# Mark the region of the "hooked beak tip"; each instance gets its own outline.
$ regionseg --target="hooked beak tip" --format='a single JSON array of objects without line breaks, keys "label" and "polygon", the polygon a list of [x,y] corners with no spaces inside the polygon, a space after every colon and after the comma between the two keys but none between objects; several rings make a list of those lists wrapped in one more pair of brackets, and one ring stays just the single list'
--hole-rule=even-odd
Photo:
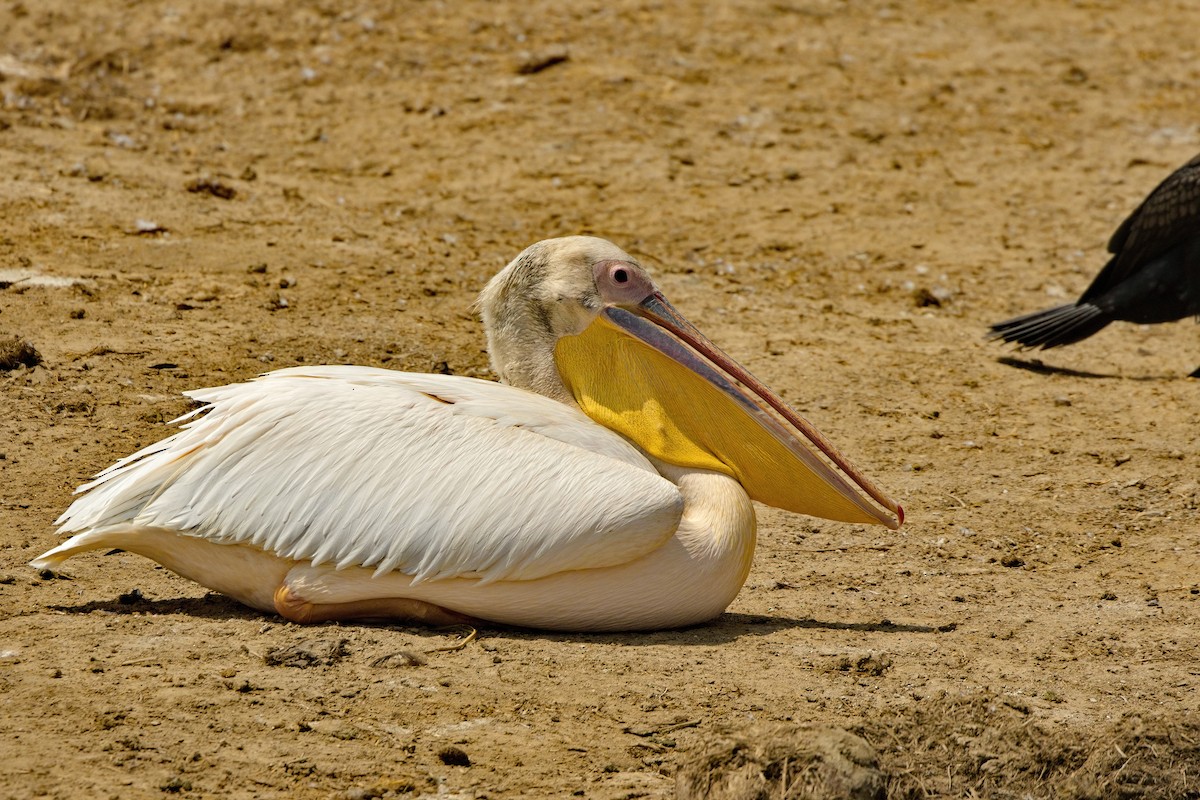
[{"label": "hooked beak tip", "polygon": [[[723,353],[677,311],[660,291],[655,291],[644,299],[632,313],[664,329],[716,367],[724,375],[737,381],[782,418],[819,462],[823,455],[833,466],[824,465],[824,472],[830,473],[827,482],[842,487],[844,496],[857,495],[855,503],[877,521],[892,530],[900,529],[905,519],[904,508],[888,497],[854,467],[809,423],[798,415],[767,387],[735,361]],[[683,363],[678,358],[667,353],[668,357]]]}]

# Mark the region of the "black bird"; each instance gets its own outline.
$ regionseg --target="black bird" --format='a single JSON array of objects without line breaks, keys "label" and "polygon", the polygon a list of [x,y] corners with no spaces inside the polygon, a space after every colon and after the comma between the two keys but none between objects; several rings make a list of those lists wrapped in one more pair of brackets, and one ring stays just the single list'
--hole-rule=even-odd
[{"label": "black bird", "polygon": [[[1024,315],[991,326],[992,338],[1017,343],[1025,348],[1051,348],[1074,343],[1094,334],[1116,319],[1144,324],[1168,322],[1200,314],[1200,154],[1161,182],[1117,229],[1107,245],[1112,257],[1077,302]],[[1200,378],[1200,368],[1191,375]]]}]

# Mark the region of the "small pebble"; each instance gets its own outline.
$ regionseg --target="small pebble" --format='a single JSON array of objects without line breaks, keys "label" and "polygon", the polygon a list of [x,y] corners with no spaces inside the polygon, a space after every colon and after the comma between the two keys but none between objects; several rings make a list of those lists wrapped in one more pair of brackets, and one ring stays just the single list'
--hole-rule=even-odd
[{"label": "small pebble", "polygon": [[147,600],[139,588],[134,588],[129,592],[119,595],[118,602],[123,605],[131,605]]},{"label": "small pebble", "polygon": [[566,47],[562,45],[556,45],[534,53],[523,53],[515,71],[522,75],[532,75],[569,60],[569,53]]},{"label": "small pebble", "polygon": [[189,791],[193,788],[191,782],[176,775],[171,775],[158,786],[163,792],[177,793],[184,791]]}]

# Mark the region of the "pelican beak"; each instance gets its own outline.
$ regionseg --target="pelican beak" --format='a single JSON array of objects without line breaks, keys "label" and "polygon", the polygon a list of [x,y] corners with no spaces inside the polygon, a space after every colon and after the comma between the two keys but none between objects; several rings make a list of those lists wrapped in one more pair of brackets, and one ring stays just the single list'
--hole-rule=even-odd
[{"label": "pelican beak", "polygon": [[560,375],[582,410],[595,421],[626,436],[654,458],[679,466],[716,470],[737,479],[753,499],[785,510],[847,522],[881,524],[896,530],[904,520],[903,509],[856,469],[814,427],[791,409],[771,390],[713,344],[656,290],[634,308],[607,306],[580,335],[560,338],[554,351]]}]

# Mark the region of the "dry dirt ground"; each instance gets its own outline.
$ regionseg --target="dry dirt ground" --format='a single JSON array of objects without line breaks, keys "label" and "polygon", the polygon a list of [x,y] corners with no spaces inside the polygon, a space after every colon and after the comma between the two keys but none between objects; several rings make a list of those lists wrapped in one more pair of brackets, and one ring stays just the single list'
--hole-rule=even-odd
[{"label": "dry dirt ground", "polygon": [[[1200,150],[1200,5],[1192,1],[767,2],[171,2],[6,0],[0,8],[0,334],[30,342],[43,361],[0,374],[0,797],[672,797],[681,766],[727,731],[761,739],[772,723],[835,725],[867,740],[892,797],[1195,797],[1200,792],[1198,466],[1200,340],[1193,325],[1113,326],[1088,342],[1034,357],[983,340],[987,323],[1073,298],[1103,264],[1108,234],[1160,179]],[[178,392],[301,363],[350,363],[489,376],[472,297],[492,273],[533,240],[582,231],[605,236],[646,261],[683,313],[784,395],[908,509],[908,523],[897,534],[762,510],[759,553],[747,584],[727,614],[708,626],[646,635],[560,635],[487,628],[458,651],[459,632],[364,626],[299,627],[243,608],[126,553],[76,558],[63,578],[40,577],[25,563],[57,541],[53,523],[79,483],[117,458],[167,434],[166,422],[189,408]]]}]

